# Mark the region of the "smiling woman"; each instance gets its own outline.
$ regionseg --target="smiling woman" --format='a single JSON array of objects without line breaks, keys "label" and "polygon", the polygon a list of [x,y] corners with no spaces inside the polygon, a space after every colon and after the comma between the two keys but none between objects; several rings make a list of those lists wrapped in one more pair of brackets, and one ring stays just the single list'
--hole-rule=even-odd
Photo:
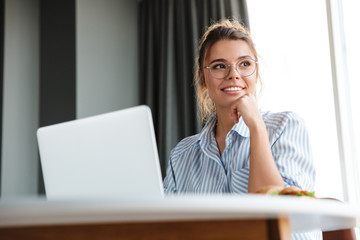
[{"label": "smiling woman", "polygon": [[[200,133],[183,139],[171,152],[167,170],[167,175],[164,181],[165,192],[169,194],[180,193],[227,193],[240,194],[253,193],[265,186],[272,185],[283,187],[295,186],[303,190],[313,191],[315,174],[312,161],[312,157],[305,124],[299,116],[291,112],[282,112],[276,113],[259,111],[255,97],[256,85],[259,79],[258,57],[249,32],[235,20],[225,20],[210,26],[199,43],[199,56],[196,62],[197,73],[195,79],[199,104],[205,125]],[[295,239],[318,239],[320,232],[294,234]]]}]

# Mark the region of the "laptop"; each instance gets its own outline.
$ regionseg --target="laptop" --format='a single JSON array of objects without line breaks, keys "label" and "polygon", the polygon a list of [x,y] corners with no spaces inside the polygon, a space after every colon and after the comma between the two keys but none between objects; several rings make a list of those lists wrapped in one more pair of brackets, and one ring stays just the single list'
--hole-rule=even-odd
[{"label": "laptop", "polygon": [[37,134],[41,163],[44,179],[46,195],[48,199],[104,198],[139,199],[162,198],[164,194],[160,167],[152,119],[151,110],[146,106],[137,106],[131,108],[67,122],[39,128]]}]

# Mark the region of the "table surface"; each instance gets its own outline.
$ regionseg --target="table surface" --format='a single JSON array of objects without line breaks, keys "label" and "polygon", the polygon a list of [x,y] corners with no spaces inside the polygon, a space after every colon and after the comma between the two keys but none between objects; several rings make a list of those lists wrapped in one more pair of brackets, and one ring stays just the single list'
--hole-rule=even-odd
[{"label": "table surface", "polygon": [[201,220],[242,219],[264,219],[289,218],[292,231],[299,231],[320,230],[324,231],[351,228],[360,225],[360,206],[331,200],[315,199],[305,197],[254,195],[222,195],[196,196],[192,195],[180,196],[170,196],[163,199],[136,199],[77,199],[47,200],[43,198],[0,199],[0,228],[15,226],[53,225],[87,223],[108,223],[131,222],[158,221]]}]

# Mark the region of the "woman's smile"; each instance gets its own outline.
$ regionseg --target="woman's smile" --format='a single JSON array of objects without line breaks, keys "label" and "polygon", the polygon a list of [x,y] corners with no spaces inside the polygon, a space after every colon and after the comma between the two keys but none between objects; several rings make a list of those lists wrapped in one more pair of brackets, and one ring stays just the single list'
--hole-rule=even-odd
[{"label": "woman's smile", "polygon": [[221,91],[222,91],[227,94],[236,95],[241,93],[244,92],[245,88],[240,86],[228,86],[226,87],[221,89]]}]

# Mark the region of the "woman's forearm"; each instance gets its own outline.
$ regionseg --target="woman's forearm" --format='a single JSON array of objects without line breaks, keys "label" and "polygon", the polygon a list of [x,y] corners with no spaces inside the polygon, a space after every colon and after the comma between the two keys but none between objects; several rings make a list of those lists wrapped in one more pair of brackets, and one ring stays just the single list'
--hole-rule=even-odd
[{"label": "woman's forearm", "polygon": [[254,193],[262,187],[268,185],[273,185],[284,186],[284,182],[278,170],[271,152],[271,150],[265,123],[261,121],[250,129],[250,166],[248,184],[248,193]]}]

